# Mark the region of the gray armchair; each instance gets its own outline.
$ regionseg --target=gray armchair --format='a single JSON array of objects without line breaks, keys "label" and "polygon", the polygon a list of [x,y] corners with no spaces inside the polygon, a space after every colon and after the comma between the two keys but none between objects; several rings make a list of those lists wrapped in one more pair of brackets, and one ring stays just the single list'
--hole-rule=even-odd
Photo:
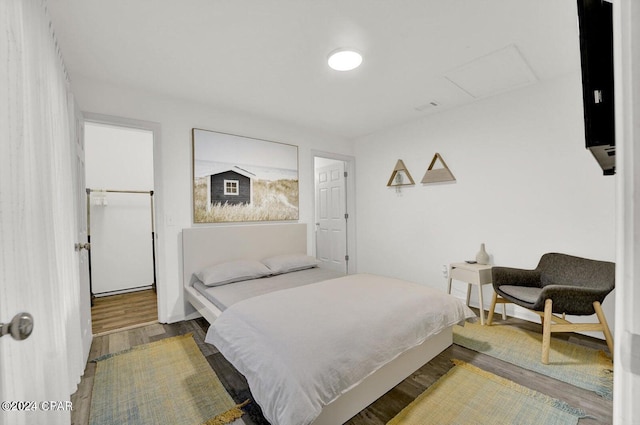
[{"label": "gray armchair", "polygon": [[[615,263],[588,259],[559,253],[547,253],[542,256],[537,267],[532,270],[528,270],[504,267],[492,267],[492,282],[495,291],[489,313],[488,324],[491,326],[496,303],[513,303],[533,311],[541,316],[543,326],[542,363],[549,364],[550,337],[552,332],[603,331],[610,352],[613,356],[613,339],[601,307],[603,300],[615,288]],[[599,323],[571,323],[565,319],[563,315],[591,315],[595,313]],[[562,317],[555,315],[562,313]]]}]

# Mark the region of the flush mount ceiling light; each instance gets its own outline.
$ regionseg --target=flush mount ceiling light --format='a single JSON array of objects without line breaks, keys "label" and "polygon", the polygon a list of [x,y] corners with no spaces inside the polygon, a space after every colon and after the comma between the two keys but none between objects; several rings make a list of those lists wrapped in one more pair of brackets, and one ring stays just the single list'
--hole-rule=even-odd
[{"label": "flush mount ceiling light", "polygon": [[352,49],[346,49],[342,48],[334,51],[329,54],[328,59],[328,65],[333,69],[339,71],[349,71],[354,69],[358,67],[362,62],[362,55],[358,52]]}]

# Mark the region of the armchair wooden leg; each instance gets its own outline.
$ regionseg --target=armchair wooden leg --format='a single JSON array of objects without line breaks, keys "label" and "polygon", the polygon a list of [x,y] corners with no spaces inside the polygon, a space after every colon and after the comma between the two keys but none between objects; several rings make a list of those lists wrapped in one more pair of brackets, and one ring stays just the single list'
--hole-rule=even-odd
[{"label": "armchair wooden leg", "polygon": [[545,306],[543,320],[543,328],[542,351],[542,355],[541,362],[548,365],[549,361],[550,343],[551,339],[552,311],[552,300],[548,298],[545,302]]},{"label": "armchair wooden leg", "polygon": [[[493,293],[492,302],[489,311],[487,319],[487,324],[488,326],[492,325],[492,323],[494,312],[496,307],[497,299],[497,293],[495,292]],[[504,304],[503,305],[503,309],[505,309],[504,308]],[[503,310],[503,315],[505,311]]]},{"label": "armchair wooden leg", "polygon": [[487,321],[487,325],[491,325],[496,308],[496,304],[501,303],[502,305],[502,319],[505,320],[507,319],[506,312],[506,304],[511,302],[499,296],[495,291],[493,294],[491,306],[488,315]]},{"label": "armchair wooden leg", "polygon": [[605,339],[613,359],[614,348],[614,344],[613,337],[610,330],[605,316],[600,303],[596,301],[593,304],[596,315],[599,321],[602,326],[602,332],[604,333]]}]

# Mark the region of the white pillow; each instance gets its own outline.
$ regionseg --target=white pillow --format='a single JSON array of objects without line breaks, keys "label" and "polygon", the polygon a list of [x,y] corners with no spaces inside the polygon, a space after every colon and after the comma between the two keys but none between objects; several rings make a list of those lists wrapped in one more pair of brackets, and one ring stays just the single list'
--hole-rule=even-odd
[{"label": "white pillow", "polygon": [[271,274],[271,272],[265,265],[258,261],[252,260],[236,260],[207,267],[195,273],[196,277],[207,286],[217,286],[240,281],[263,277]]},{"label": "white pillow", "polygon": [[270,270],[272,274],[281,274],[316,267],[321,263],[316,258],[303,254],[284,254],[263,259],[262,261]]}]

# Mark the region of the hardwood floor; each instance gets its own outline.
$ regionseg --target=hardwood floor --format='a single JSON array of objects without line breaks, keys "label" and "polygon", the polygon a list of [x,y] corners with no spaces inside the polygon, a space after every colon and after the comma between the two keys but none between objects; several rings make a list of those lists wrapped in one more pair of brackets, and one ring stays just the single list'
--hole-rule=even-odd
[{"label": "hardwood floor", "polygon": [[95,298],[94,305],[91,309],[92,321],[92,330],[94,335],[104,334],[103,333],[156,322],[158,318],[156,293],[150,289],[148,290],[138,291],[129,293]]},{"label": "hardwood floor", "polygon": [[[349,425],[384,425],[401,410],[452,367],[450,360],[454,358],[460,359],[486,370],[558,399],[565,401],[575,407],[580,407],[593,417],[580,419],[579,425],[612,424],[612,402],[604,399],[591,392],[512,365],[454,344],[371,405],[348,422]],[[246,381],[213,346],[204,343],[204,338],[209,325],[203,318],[171,324],[156,324],[94,337],[89,359],[92,359],[105,354],[117,352],[137,345],[191,332],[196,342],[225,387],[234,400],[239,403],[251,397]],[[77,392],[71,398],[73,404],[72,425],[88,425],[95,364],[89,361]],[[607,350],[604,341],[576,334],[553,334],[552,339],[561,339],[595,348]],[[256,403],[250,403],[245,409],[248,413],[234,425],[268,425]],[[499,317],[496,323],[539,331],[540,325],[512,318],[500,322]]]}]

